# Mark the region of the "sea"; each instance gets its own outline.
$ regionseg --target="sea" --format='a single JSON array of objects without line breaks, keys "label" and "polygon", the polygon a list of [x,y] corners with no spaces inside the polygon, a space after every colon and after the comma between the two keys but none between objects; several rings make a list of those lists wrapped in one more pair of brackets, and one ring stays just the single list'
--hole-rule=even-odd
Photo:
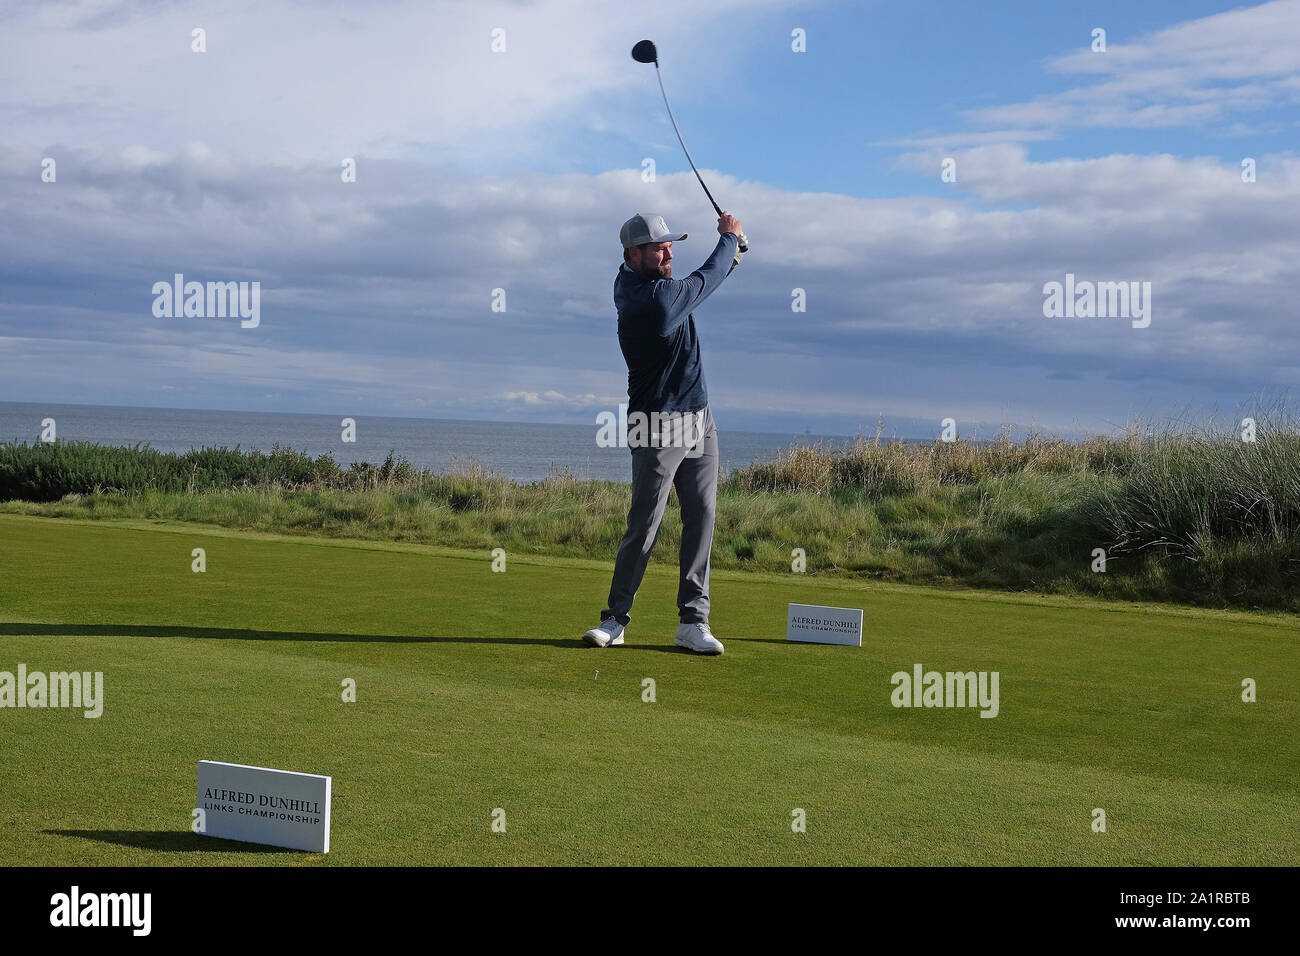
[{"label": "sea", "polygon": [[[365,461],[380,465],[391,451],[421,469],[441,474],[471,460],[520,484],[543,480],[550,472],[568,470],[580,480],[631,481],[631,458],[629,448],[598,446],[594,412],[591,425],[554,424],[355,415],[355,443],[342,442],[342,415],[63,404],[0,402],[0,443],[34,443],[40,439],[43,419],[54,418],[57,439],[64,441],[78,440],[113,446],[147,446],[163,452],[181,452],[210,446],[269,452],[277,445],[302,451],[314,458],[327,453],[342,467]],[[736,431],[718,423],[720,467],[724,474],[755,462],[770,461],[793,445],[822,443],[823,449],[842,448],[853,441],[850,436]]]}]

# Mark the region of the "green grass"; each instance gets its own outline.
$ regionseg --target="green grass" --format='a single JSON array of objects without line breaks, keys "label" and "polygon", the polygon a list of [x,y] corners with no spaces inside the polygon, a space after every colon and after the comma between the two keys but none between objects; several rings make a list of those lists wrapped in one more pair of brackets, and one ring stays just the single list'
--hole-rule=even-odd
[{"label": "green grass", "polygon": [[[713,562],[718,569],[787,571],[798,548],[812,574],[920,584],[972,586],[1007,591],[1177,602],[1200,607],[1300,611],[1300,423],[1284,415],[1262,412],[1254,442],[1212,424],[1199,430],[1131,430],[1122,437],[1095,436],[1078,443],[1034,435],[1023,441],[907,443],[858,440],[841,449],[793,445],[775,460],[731,471],[719,480]],[[69,517],[164,519],[301,535],[420,543],[525,554],[613,559],[626,522],[631,490],[627,483],[575,480],[571,473],[554,471],[544,480],[521,486],[471,460],[442,475],[418,470],[391,453],[381,465],[357,462],[342,470],[331,458],[277,447],[269,454],[210,447],[179,454],[76,442],[0,443],[0,512]],[[681,523],[674,492],[660,529],[659,544],[670,552],[680,545]],[[1093,570],[1096,549],[1106,552],[1105,574]]]},{"label": "green grass", "polygon": [[[711,621],[728,652],[710,660],[673,649],[675,555],[661,543],[638,598],[625,648],[587,649],[577,638],[604,604],[609,563],[510,555],[505,575],[490,572],[490,555],[421,545],[306,539],[149,522],[83,521],[0,515],[0,670],[103,670],[106,711],[97,721],[67,710],[0,710],[0,864],[840,864],[1294,864],[1300,856],[1299,629],[1291,617],[995,594],[792,575],[715,572]],[[327,856],[259,849],[189,834],[197,760],[210,758],[334,776],[332,851]],[[918,661],[928,668],[1000,671],[1001,716],[982,720],[975,710],[893,709],[889,675]],[[867,633],[863,649],[785,644],[786,601],[863,607]],[[1240,701],[1242,677],[1258,680],[1259,702]],[[206,548],[207,573],[190,572],[191,548]],[[1106,809],[1108,833],[1090,832],[1092,808]],[[807,810],[808,833],[790,832],[793,808]],[[340,681],[356,679],[358,703],[340,701]],[[491,811],[506,809],[507,833],[491,833]],[[657,703],[641,702],[644,677],[657,681]]]}]

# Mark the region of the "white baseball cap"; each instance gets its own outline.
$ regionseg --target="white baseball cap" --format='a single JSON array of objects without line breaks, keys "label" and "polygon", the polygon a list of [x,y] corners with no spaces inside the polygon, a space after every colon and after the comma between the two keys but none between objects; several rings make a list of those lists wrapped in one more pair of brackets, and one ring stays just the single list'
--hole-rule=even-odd
[{"label": "white baseball cap", "polygon": [[662,216],[655,214],[636,214],[624,223],[620,231],[620,240],[624,248],[658,242],[679,241],[687,239],[687,234],[673,235]]}]

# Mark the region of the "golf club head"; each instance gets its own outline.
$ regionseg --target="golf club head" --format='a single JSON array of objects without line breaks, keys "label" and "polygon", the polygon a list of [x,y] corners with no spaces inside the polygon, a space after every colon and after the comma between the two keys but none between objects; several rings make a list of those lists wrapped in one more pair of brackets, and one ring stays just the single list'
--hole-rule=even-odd
[{"label": "golf club head", "polygon": [[[721,216],[722,212],[706,186],[688,151],[677,126],[663,88],[662,77],[658,78],[665,105],[672,125],[690,165],[716,212]],[[658,72],[657,49],[653,41],[644,39],[635,44],[631,52],[633,59],[638,62],[647,64],[654,63]],[[747,238],[742,234],[739,238],[738,252],[743,255],[749,248]]]},{"label": "golf club head", "polygon": [[637,42],[632,49],[632,58],[638,62],[648,64],[653,63],[657,64],[657,50],[654,43],[648,39]]}]

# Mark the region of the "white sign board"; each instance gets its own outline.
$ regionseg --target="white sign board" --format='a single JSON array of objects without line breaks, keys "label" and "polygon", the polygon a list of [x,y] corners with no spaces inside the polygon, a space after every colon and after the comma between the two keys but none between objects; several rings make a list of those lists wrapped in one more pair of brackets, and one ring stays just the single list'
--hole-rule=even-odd
[{"label": "white sign board", "polygon": [[792,604],[788,604],[787,641],[822,643],[853,646],[862,646],[863,611],[858,609]]},{"label": "white sign board", "polygon": [[198,764],[196,807],[203,811],[203,834],[233,840],[328,853],[332,777],[203,760]]}]

